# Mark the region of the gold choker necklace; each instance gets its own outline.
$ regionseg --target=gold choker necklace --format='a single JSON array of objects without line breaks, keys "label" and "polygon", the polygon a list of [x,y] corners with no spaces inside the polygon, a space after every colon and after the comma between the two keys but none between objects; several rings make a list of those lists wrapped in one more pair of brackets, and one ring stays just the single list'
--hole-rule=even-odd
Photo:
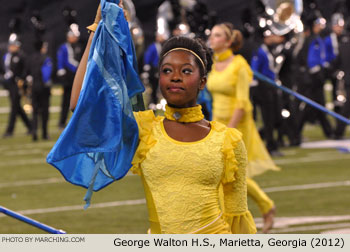
[{"label": "gold choker necklace", "polygon": [[228,49],[223,52],[219,53],[214,53],[214,60],[217,61],[223,61],[227,59],[233,55],[232,50]]},{"label": "gold choker necklace", "polygon": [[181,108],[176,108],[166,105],[166,109],[164,115],[166,119],[174,121],[188,123],[201,121],[204,117],[203,112],[202,114],[202,109],[201,105],[196,105],[195,107]]}]

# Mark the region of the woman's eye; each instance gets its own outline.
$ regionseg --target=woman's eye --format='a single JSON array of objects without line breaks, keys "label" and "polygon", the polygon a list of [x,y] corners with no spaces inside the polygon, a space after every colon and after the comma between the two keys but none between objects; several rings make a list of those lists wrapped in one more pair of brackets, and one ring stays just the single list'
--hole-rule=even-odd
[{"label": "woman's eye", "polygon": [[171,69],[167,68],[165,68],[161,71],[166,74],[171,72]]},{"label": "woman's eye", "polygon": [[187,74],[191,74],[192,72],[192,70],[190,69],[183,69],[183,73]]}]

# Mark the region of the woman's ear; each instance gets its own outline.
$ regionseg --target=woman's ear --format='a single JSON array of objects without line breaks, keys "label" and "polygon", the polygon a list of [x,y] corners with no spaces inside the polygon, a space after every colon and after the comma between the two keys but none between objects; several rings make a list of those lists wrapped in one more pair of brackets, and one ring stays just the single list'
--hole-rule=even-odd
[{"label": "woman's ear", "polygon": [[199,90],[203,90],[205,87],[207,81],[207,77],[205,76],[203,77],[202,77],[200,81]]}]

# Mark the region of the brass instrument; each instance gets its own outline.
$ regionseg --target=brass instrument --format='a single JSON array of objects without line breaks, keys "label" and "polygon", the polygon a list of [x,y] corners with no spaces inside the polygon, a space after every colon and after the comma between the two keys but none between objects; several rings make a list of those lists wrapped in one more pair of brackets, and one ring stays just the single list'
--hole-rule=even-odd
[{"label": "brass instrument", "polygon": [[266,17],[260,20],[260,26],[266,26],[270,29],[273,34],[282,36],[288,33],[293,30],[298,33],[303,31],[303,27],[302,23],[300,19],[303,9],[303,0],[261,0],[265,7]]}]

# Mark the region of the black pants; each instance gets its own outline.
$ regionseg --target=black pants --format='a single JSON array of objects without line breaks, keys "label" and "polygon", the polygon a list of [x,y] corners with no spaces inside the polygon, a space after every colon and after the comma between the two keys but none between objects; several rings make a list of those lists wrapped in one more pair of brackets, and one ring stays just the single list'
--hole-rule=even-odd
[{"label": "black pants", "polygon": [[21,108],[20,99],[21,98],[19,92],[17,85],[14,81],[13,83],[8,83],[9,96],[11,105],[11,110],[9,116],[8,126],[6,132],[8,134],[13,134],[14,129],[16,121],[17,115],[19,115],[22,120],[30,133],[31,129],[31,123],[22,107]]},{"label": "black pants", "polygon": [[43,88],[39,90],[33,90],[32,96],[33,116],[33,138],[36,138],[37,134],[38,125],[39,117],[41,118],[42,128],[42,138],[47,139],[48,135],[47,127],[49,118],[49,108],[50,92],[50,88]]},{"label": "black pants", "polygon": [[61,127],[65,127],[69,111],[70,101],[71,93],[72,89],[72,85],[67,85],[65,86],[64,87],[64,92],[62,97],[61,108],[61,112],[60,116],[59,125]]},{"label": "black pants", "polygon": [[254,109],[258,106],[260,107],[263,122],[264,126],[262,131],[262,135],[266,142],[266,146],[269,152],[277,150],[278,148],[277,142],[274,137],[274,129],[278,123],[278,119],[280,115],[280,104],[278,100],[278,96],[277,91],[274,87],[270,87],[270,85],[263,82],[259,82],[259,85],[251,88],[251,95],[254,105]]},{"label": "black pants", "polygon": [[300,139],[299,137],[297,128],[298,128],[297,120],[298,116],[297,112],[296,103],[295,99],[292,98],[292,96],[286,93],[283,93],[281,97],[281,107],[286,110],[290,113],[289,117],[281,119],[281,124],[278,130],[278,137],[279,141],[283,142],[283,137],[285,134],[288,138],[290,146],[291,145],[296,145],[300,144]]},{"label": "black pants", "polygon": [[341,113],[341,107],[340,107],[338,102],[337,100],[337,96],[338,82],[336,78],[333,77],[329,80],[331,80],[331,83],[333,87],[332,92],[332,101],[334,105],[334,112],[339,113]]},{"label": "black pants", "polygon": [[[333,133],[331,125],[325,113],[307,104],[300,113],[299,124],[298,129],[301,136],[301,133],[305,124],[308,120],[314,121],[315,120],[320,122],[323,132],[326,137],[331,137]],[[325,105],[324,90],[323,91],[324,80],[319,72],[318,74],[310,75],[311,79],[311,83],[306,84],[303,88],[302,93],[307,97],[323,106]]]},{"label": "black pants", "polygon": [[[350,85],[347,85],[346,88],[346,101],[342,108],[341,107],[340,114],[342,115],[348,119],[350,118]],[[335,136],[339,138],[343,137],[344,135],[347,124],[339,120],[337,120],[337,122],[335,132]]]},{"label": "black pants", "polygon": [[338,103],[337,98],[338,81],[335,75],[335,71],[332,69],[327,69],[326,71],[325,69],[326,79],[330,80],[332,87],[332,102],[334,105],[334,112],[339,113],[341,109]]}]

